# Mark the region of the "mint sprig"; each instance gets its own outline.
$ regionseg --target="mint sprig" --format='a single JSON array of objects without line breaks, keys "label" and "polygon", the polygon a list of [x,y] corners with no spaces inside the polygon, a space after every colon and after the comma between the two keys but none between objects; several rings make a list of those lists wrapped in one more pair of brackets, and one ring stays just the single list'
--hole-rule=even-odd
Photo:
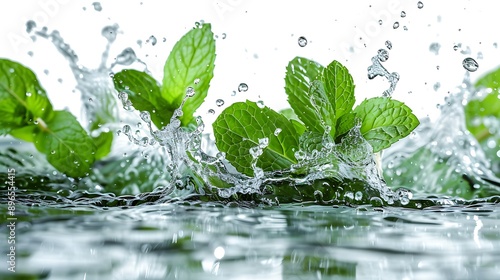
[{"label": "mint sprig", "polygon": [[54,111],[52,106],[44,90],[39,83],[34,73],[29,69],[18,63],[5,59],[0,59],[0,112],[2,116],[0,120],[0,133],[9,134],[20,139],[34,143],[37,150],[45,154],[48,161],[58,170],[72,177],[79,177],[87,174],[95,159],[96,146],[91,138],[72,114],[66,111]]},{"label": "mint sprig", "polygon": [[[359,131],[371,147],[367,151],[379,152],[409,134],[419,123],[418,119],[406,105],[399,101],[389,98],[378,97],[364,100],[360,105],[353,109],[355,102],[353,78],[345,67],[338,61],[334,61],[326,67],[306,58],[296,57],[286,67],[285,88],[290,106],[294,111],[284,110],[283,115],[266,107],[261,109],[251,102],[233,104],[221,113],[213,125],[217,148],[226,154],[226,158],[240,172],[250,175],[252,171],[250,149],[258,144],[258,139],[269,137],[274,140],[274,145],[265,148],[259,159],[259,167],[265,170],[274,171],[288,168],[297,161],[294,154],[300,149],[308,153],[314,150],[320,151],[325,139],[325,134],[336,143],[349,143],[349,139],[343,141],[343,137],[354,137],[349,134],[357,124],[361,127]],[[276,129],[281,131],[279,135],[288,141],[280,141],[272,136]],[[350,141],[356,145],[364,141]],[[282,164],[276,164],[278,158]]]},{"label": "mint sprig", "polygon": [[186,126],[193,122],[194,114],[196,110],[203,102],[207,94],[213,74],[215,57],[215,39],[210,24],[200,24],[199,26],[186,33],[174,46],[164,66],[164,74],[161,85],[149,75],[143,72],[127,69],[115,74],[113,79],[116,90],[127,94],[135,109],[149,112],[153,122],[159,129],[168,124],[174,112],[181,104],[186,95],[187,89],[194,91],[194,97],[187,99],[182,109],[184,114],[180,117],[182,125]]}]

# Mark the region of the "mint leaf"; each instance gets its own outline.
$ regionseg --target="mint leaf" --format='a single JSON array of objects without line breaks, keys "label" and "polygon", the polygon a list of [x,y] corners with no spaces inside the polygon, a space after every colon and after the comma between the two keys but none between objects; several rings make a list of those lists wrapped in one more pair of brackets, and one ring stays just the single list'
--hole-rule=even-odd
[{"label": "mint leaf", "polygon": [[251,165],[252,157],[248,150],[259,145],[259,139],[268,138],[269,144],[263,151],[257,162],[257,166],[261,168],[265,171],[274,171],[288,168],[293,164],[297,162],[295,158],[294,154],[298,149],[298,137],[291,122],[282,115],[267,107],[259,108],[255,102],[246,101],[232,104],[221,113],[213,124],[213,128],[217,146],[220,151],[226,153],[226,158],[238,171],[247,175],[251,176],[253,172]]},{"label": "mint leaf", "polygon": [[351,112],[350,112],[343,115],[337,120],[336,127],[335,139],[338,139],[336,138],[345,134],[355,126],[355,114]]},{"label": "mint leaf", "polygon": [[35,75],[31,70],[16,62],[5,59],[0,59],[0,125],[2,134],[9,133],[11,130],[23,127],[31,124],[38,119],[50,119],[52,111],[52,106],[46,95],[45,91],[40,85]]},{"label": "mint leaf", "polygon": [[314,150],[319,151],[322,149],[323,145],[323,140],[324,134],[319,133],[317,132],[305,131],[299,138],[299,146],[302,151],[305,151],[309,153],[313,151]]},{"label": "mint leaf", "polygon": [[128,99],[131,101],[134,108],[140,111],[147,111],[150,113],[152,122],[159,128],[161,128],[169,123],[175,109],[173,105],[169,105],[166,100],[163,99],[160,92],[160,86],[154,78],[143,72],[138,71],[136,70],[128,69],[117,73],[114,75],[113,80],[116,90],[128,94]]},{"label": "mint leaf", "polygon": [[500,88],[500,68],[499,68],[481,77],[475,84],[475,86],[479,88],[483,87],[484,88],[490,88],[497,93]]},{"label": "mint leaf", "polygon": [[210,24],[202,24],[201,27],[195,28],[191,30],[178,41],[173,48],[164,66],[164,75],[161,90],[161,94],[170,106],[172,111],[179,107],[186,94],[186,89],[191,86],[195,92],[195,96],[187,100],[183,107],[184,114],[180,119],[183,125],[187,125],[192,121],[194,112],[203,102],[208,92],[210,80],[212,79],[213,75],[215,56],[215,43]]},{"label": "mint leaf", "polygon": [[361,126],[360,130],[365,139],[373,146],[373,152],[377,152],[388,147],[394,143],[410,134],[410,132],[418,126],[419,122],[416,116],[413,114],[411,109],[401,102],[387,97],[374,97],[376,98],[366,99],[353,110],[357,118],[361,119]]},{"label": "mint leaf", "polygon": [[355,102],[354,89],[354,84],[353,79],[346,67],[345,67],[339,62],[334,60],[324,69],[321,76],[321,80],[324,84],[324,88],[330,102],[331,106],[333,106],[334,118],[337,119],[343,115],[351,111]]},{"label": "mint leaf", "polygon": [[55,168],[71,177],[81,177],[88,173],[90,168],[95,160],[95,152],[96,148],[92,139],[85,131],[73,115],[66,111],[54,111],[51,119],[44,123],[38,123],[41,130],[35,137],[35,145],[38,150],[46,155],[48,162],[52,164]]},{"label": "mint leaf", "polygon": [[296,57],[291,61],[290,61],[286,69],[285,84],[285,90],[288,97],[288,102],[298,117],[304,124],[308,130],[324,133],[324,127],[320,124],[318,120],[320,117],[312,103],[311,98],[311,93],[310,89],[312,82],[318,78],[324,68],[323,66],[311,60],[301,57]]}]

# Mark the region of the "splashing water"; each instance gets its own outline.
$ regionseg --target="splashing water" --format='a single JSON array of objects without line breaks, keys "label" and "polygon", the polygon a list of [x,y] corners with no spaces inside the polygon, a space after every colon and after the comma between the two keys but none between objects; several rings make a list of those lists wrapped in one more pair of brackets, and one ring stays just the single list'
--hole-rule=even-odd
[{"label": "splashing water", "polygon": [[[465,118],[463,106],[476,94],[470,82],[469,72],[467,72],[461,87],[455,92],[446,98],[446,103],[441,106],[441,116],[434,122],[426,121],[422,123],[411,136],[397,143],[385,152],[385,167],[386,177],[391,182],[391,186],[412,186],[412,190],[424,193],[445,193],[451,196],[457,196],[475,198],[475,191],[482,191],[482,195],[498,193],[499,180],[490,169],[489,163],[477,140],[467,130],[465,124]],[[403,173],[413,174],[413,178],[398,175]]]},{"label": "splashing water", "polygon": [[[388,89],[383,92],[383,96],[388,97],[392,96],[400,77],[398,73],[396,72],[389,73],[386,69],[381,63],[386,61],[389,59],[389,55],[388,51],[384,49],[380,49],[376,56],[372,57],[371,62],[372,60],[372,64],[368,68],[368,78],[373,79],[378,76],[384,77],[389,81],[390,85],[389,89]],[[392,44],[388,41],[386,43],[387,48],[390,49],[392,48]]]}]

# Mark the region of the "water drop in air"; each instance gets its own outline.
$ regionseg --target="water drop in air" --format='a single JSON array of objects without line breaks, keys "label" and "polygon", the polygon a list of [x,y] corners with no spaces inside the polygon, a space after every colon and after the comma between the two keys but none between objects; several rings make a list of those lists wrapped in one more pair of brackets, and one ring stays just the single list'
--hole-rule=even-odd
[{"label": "water drop in air", "polygon": [[224,104],[224,100],[222,99],[217,99],[216,101],[216,105],[219,107],[223,106]]},{"label": "water drop in air", "polygon": [[390,50],[392,49],[392,45],[391,41],[388,41],[388,39],[385,43],[386,48]]},{"label": "water drop in air", "polygon": [[92,4],[94,8],[94,10],[99,12],[102,11],[102,7],[100,2],[93,2]]},{"label": "water drop in air", "polygon": [[214,115],[215,114],[215,110],[213,109],[209,109],[207,113],[211,115]]},{"label": "water drop in air", "polygon": [[300,47],[304,47],[306,46],[308,42],[306,38],[304,36],[300,36],[298,39],[298,43]]},{"label": "water drop in air", "polygon": [[238,87],[238,91],[241,92],[246,92],[248,89],[248,85],[245,83],[240,83]]},{"label": "water drop in air", "polygon": [[470,72],[475,72],[478,68],[479,65],[478,64],[473,58],[469,57],[467,58],[465,58],[462,63],[463,67]]},{"label": "water drop in air", "polygon": [[424,5],[420,0],[417,4],[417,7],[420,9],[422,9]]},{"label": "water drop in air", "polygon": [[393,27],[393,29],[397,29],[399,26],[399,22],[394,22]]},{"label": "water drop in air", "polygon": [[403,18],[406,17],[406,12],[404,11],[402,11],[400,16]]},{"label": "water drop in air", "polygon": [[377,55],[378,59],[382,62],[384,62],[388,60],[389,56],[388,52],[386,51],[388,50],[383,49],[379,49]]},{"label": "water drop in air", "polygon": [[221,36],[222,34],[221,38],[224,39],[227,37],[226,33],[222,33]]},{"label": "water drop in air", "polygon": [[150,43],[151,41],[151,45],[154,46],[156,45],[157,41],[156,37],[152,35],[151,35],[148,40]]},{"label": "water drop in air", "polygon": [[383,21],[382,20],[378,20],[379,25],[382,25],[383,23]]},{"label": "water drop in air", "polygon": [[186,90],[186,96],[189,97],[193,97],[195,94],[194,88],[192,87],[188,87]]}]

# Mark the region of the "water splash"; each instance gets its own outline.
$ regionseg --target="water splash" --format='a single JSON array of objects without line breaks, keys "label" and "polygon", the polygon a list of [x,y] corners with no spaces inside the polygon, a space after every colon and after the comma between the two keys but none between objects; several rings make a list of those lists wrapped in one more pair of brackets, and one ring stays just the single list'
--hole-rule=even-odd
[{"label": "water splash", "polygon": [[[400,77],[398,73],[396,72],[389,73],[386,68],[381,64],[389,59],[389,55],[388,51],[384,49],[380,49],[376,56],[372,57],[371,62],[372,60],[372,64],[368,68],[368,78],[373,79],[378,76],[384,77],[389,81],[390,85],[389,89],[388,89],[383,92],[383,96],[388,97],[392,96]],[[386,42],[388,49],[392,49],[392,44]]]},{"label": "water splash", "polygon": [[[490,183],[500,181],[490,169],[489,163],[477,140],[467,130],[465,124],[464,106],[476,93],[470,82],[469,72],[467,72],[462,85],[447,97],[445,104],[440,106],[441,112],[440,117],[434,122],[422,120],[421,124],[411,136],[397,143],[387,150],[385,154],[385,173],[390,182],[391,186],[412,186],[412,190],[423,193],[445,193],[449,195],[471,198],[499,192],[496,186]],[[413,175],[400,176],[404,173]]]}]

